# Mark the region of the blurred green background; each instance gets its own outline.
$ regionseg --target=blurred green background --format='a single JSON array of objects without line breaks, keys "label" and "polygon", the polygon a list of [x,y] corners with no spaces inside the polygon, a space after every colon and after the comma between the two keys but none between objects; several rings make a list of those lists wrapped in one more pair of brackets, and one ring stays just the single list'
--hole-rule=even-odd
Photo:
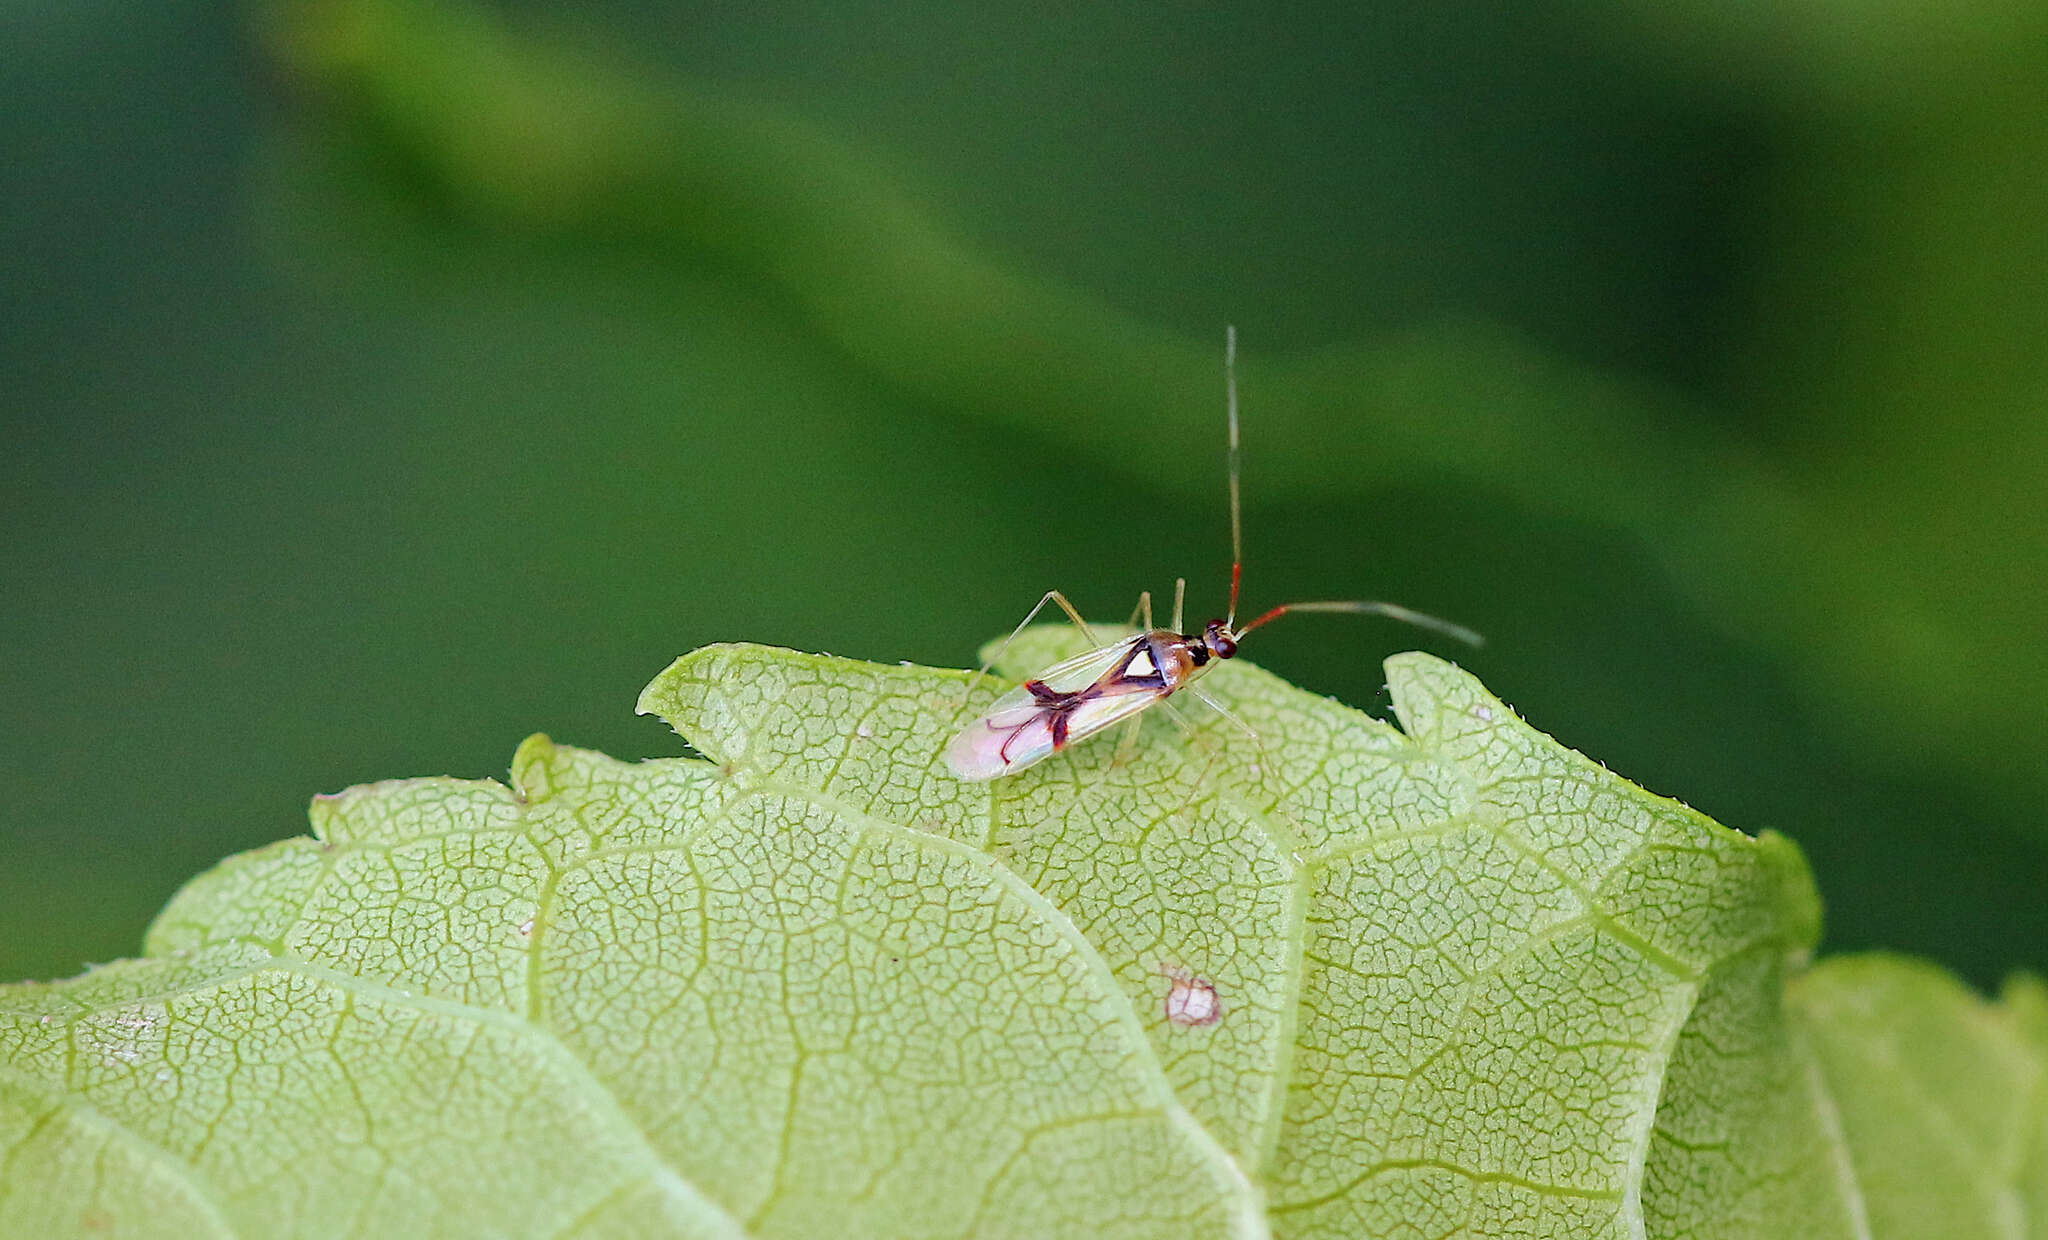
[{"label": "blurred green background", "polygon": [[2048,12],[2035,2],[1724,5],[1712,1],[997,7],[915,2],[720,6],[592,0],[570,28],[546,5],[440,0],[304,0],[232,10],[198,0],[0,0],[0,418],[0,979],[53,976],[136,950],[146,921],[183,879],[228,853],[301,831],[308,796],[378,777],[498,774],[528,731],[630,757],[680,751],[665,727],[630,713],[638,688],[681,651],[725,638],[959,666],[1054,584],[1105,618],[1188,575],[1198,615],[1220,609],[1228,562],[1222,472],[1221,326],[1242,332],[1250,604],[1347,594],[1396,599],[1479,627],[1491,644],[1471,653],[1392,626],[1315,616],[1262,632],[1253,657],[1302,684],[1384,713],[1379,658],[1419,643],[1461,660],[1541,727],[1635,780],[1745,829],[1781,828],[1806,846],[1828,904],[1830,949],[1890,946],[1937,957],[1980,983],[2048,962],[2048,740],[2037,716],[2048,687]]}]

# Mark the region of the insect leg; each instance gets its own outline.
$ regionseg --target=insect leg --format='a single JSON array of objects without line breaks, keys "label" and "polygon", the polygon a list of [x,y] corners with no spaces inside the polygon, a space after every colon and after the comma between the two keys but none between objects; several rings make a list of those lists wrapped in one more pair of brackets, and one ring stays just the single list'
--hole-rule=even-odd
[{"label": "insect leg", "polygon": [[962,694],[962,705],[970,697],[980,681],[1002,657],[1014,641],[1032,622],[1048,602],[1056,602],[1090,642],[1098,646],[1102,644],[1063,593],[1056,589],[1047,592],[1016,627],[970,680]]},{"label": "insect leg", "polygon": [[1142,591],[1137,604],[1126,626],[1135,628],[1142,621],[1143,630],[1150,630],[1153,626],[1151,599],[1149,591]]},{"label": "insect leg", "polygon": [[1184,632],[1184,609],[1186,578],[1176,578],[1175,596],[1171,628],[1176,634]]},{"label": "insect leg", "polygon": [[[1048,592],[1047,598],[1057,603],[1092,646],[1100,646],[1104,644],[1062,592],[1054,590]],[[1045,600],[1041,600],[1040,608]],[[1018,632],[1023,628],[1020,624]],[[1017,635],[1013,631],[1012,638]]]},{"label": "insect leg", "polygon": [[1186,692],[1201,702],[1248,736],[1259,751],[1263,760],[1266,752],[1262,740],[1256,730],[1219,702],[1196,686],[1186,687]]},{"label": "insect leg", "polygon": [[1197,732],[1194,726],[1172,700],[1161,700],[1158,705],[1161,714],[1175,724],[1186,740],[1196,739]]},{"label": "insect leg", "polygon": [[1121,767],[1128,764],[1141,731],[1142,718],[1135,714],[1122,725],[1122,733],[1111,765]]},{"label": "insect leg", "polygon": [[[1135,748],[1137,739],[1141,732],[1143,719],[1141,714],[1135,714],[1122,725],[1123,729],[1113,765],[1125,765]],[[1172,700],[1163,698],[1155,702],[1159,712],[1173,723],[1187,741],[1194,741],[1198,735],[1194,726]]]}]

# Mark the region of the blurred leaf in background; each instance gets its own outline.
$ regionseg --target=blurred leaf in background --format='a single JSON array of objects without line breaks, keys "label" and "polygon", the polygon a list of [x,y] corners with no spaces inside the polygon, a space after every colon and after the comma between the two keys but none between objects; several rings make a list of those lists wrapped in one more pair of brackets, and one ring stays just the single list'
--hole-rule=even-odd
[{"label": "blurred leaf in background", "polygon": [[[2017,3],[1849,16],[1826,6],[1481,5],[1059,14],[893,4],[705,10],[608,0],[566,31],[540,7],[451,0],[279,0],[229,21],[199,3],[77,8],[12,0],[0,90],[11,190],[3,227],[1,642],[0,976],[57,975],[126,952],[177,881],[227,852],[300,831],[306,794],[387,775],[493,773],[508,742],[535,729],[628,756],[674,744],[628,711],[635,688],[676,653],[722,637],[958,665],[1052,584],[1104,615],[1187,574],[1198,612],[1220,606],[1227,553],[1222,494],[1220,325],[1243,333],[1251,603],[1346,594],[1396,598],[1486,630],[1475,670],[1629,776],[1746,828],[1779,827],[1806,846],[1829,904],[1829,945],[1924,951],[1983,981],[2048,960],[2043,732],[2048,360],[2046,15]],[[1383,704],[1378,658],[1415,634],[1307,619],[1254,654],[1294,680],[1362,705]]]}]

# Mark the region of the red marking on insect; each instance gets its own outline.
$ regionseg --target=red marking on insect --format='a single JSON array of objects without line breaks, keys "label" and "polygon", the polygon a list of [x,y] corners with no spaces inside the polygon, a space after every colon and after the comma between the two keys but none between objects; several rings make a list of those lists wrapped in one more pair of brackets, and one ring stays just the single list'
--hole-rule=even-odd
[{"label": "red marking on insect", "polygon": [[1127,720],[1183,689],[1230,720],[1236,717],[1192,685],[1196,679],[1237,654],[1241,641],[1255,630],[1292,612],[1337,612],[1380,615],[1425,627],[1476,645],[1483,640],[1474,631],[1393,603],[1377,601],[1311,601],[1276,605],[1240,628],[1236,623],[1242,575],[1241,450],[1235,371],[1235,328],[1226,334],[1229,499],[1233,555],[1227,616],[1208,621],[1198,633],[1182,632],[1185,581],[1177,584],[1172,622],[1168,628],[1153,628],[1149,592],[1140,596],[1143,631],[1108,643],[1101,642],[1062,592],[1049,590],[970,683],[969,691],[1048,602],[1056,602],[1096,648],[1047,668],[994,702],[985,714],[956,735],[946,752],[953,773],[964,780],[985,780],[1018,772],[1119,722]]}]

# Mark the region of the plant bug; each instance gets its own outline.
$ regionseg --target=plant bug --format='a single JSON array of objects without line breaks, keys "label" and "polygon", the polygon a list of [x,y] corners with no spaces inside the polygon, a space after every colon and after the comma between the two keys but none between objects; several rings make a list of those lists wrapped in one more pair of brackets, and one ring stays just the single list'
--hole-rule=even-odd
[{"label": "plant bug", "polygon": [[[1012,774],[1168,699],[1182,689],[1229,718],[1228,712],[1191,684],[1237,652],[1246,635],[1290,613],[1337,612],[1385,616],[1479,645],[1482,637],[1470,629],[1393,603],[1377,601],[1310,601],[1277,605],[1239,628],[1236,623],[1242,574],[1241,448],[1235,366],[1236,338],[1233,326],[1226,329],[1228,484],[1233,560],[1227,616],[1208,621],[1198,633],[1182,632],[1185,582],[1177,583],[1172,621],[1168,628],[1153,628],[1149,593],[1140,596],[1143,630],[1050,666],[994,702],[987,712],[956,735],[945,754],[952,772],[963,780],[981,781]],[[975,684],[1048,602],[1056,603],[1092,642],[1098,640],[1064,594],[1053,589],[1040,600],[977,675]]]}]

